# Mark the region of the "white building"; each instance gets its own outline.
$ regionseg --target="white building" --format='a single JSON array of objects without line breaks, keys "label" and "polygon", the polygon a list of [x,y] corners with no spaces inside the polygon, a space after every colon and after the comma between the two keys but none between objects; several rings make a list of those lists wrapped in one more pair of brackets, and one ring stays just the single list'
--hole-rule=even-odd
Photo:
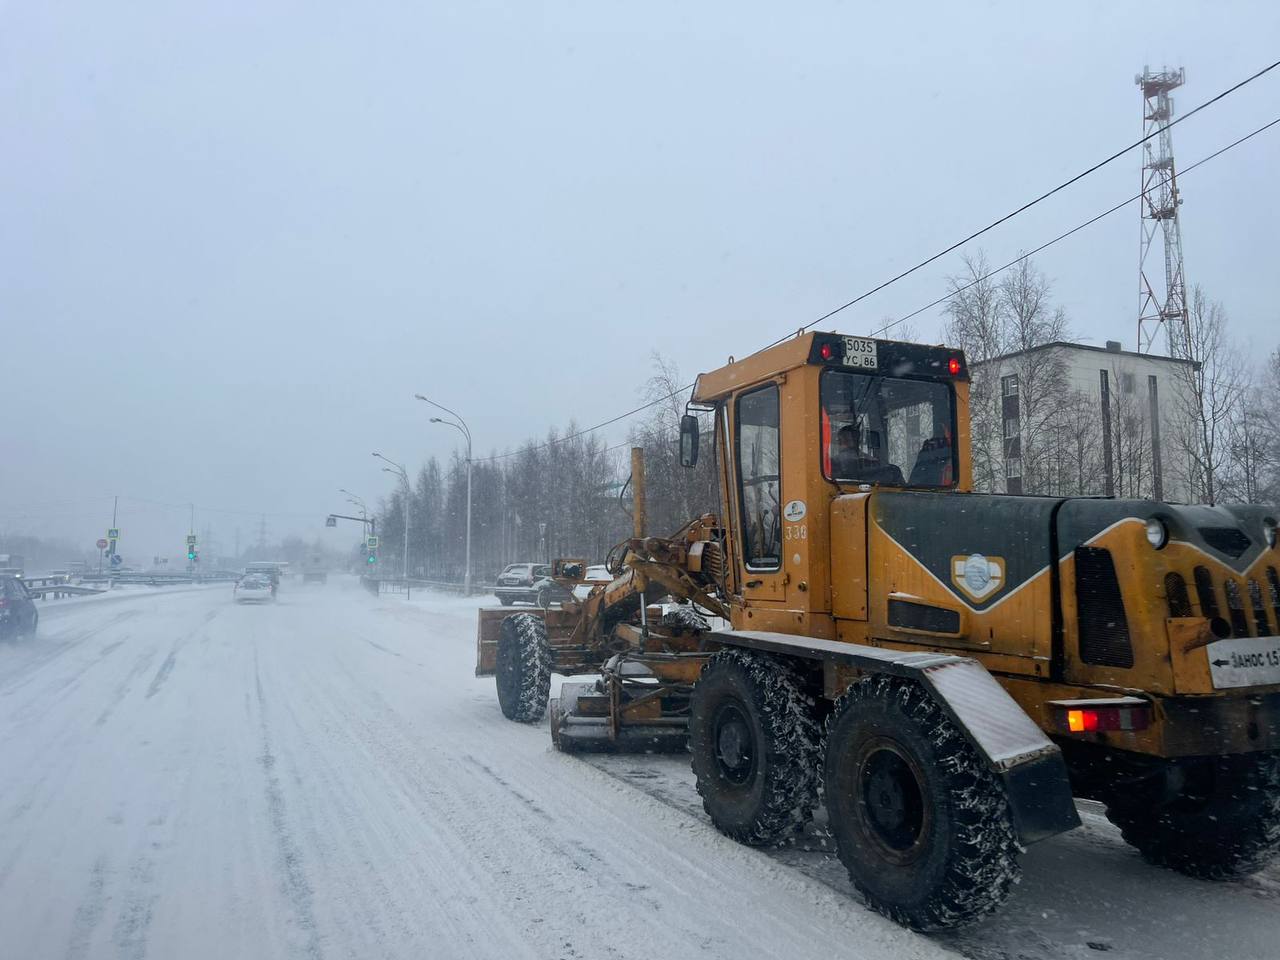
[{"label": "white building", "polygon": [[1182,452],[1187,410],[1193,394],[1186,369],[1189,361],[1123,350],[1115,340],[1102,347],[1059,341],[971,364],[973,382],[971,413],[976,487],[996,492],[1157,498],[1170,501],[1189,500],[1186,459]]}]

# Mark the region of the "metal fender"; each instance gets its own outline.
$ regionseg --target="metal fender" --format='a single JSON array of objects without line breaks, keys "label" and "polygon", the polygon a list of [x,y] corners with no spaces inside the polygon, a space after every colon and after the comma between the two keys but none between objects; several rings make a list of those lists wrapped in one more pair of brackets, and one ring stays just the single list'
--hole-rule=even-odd
[{"label": "metal fender", "polygon": [[909,678],[921,684],[946,712],[1005,786],[1019,839],[1025,845],[1080,826],[1062,753],[978,661],[957,655],[892,650],[808,637],[757,631],[722,631],[708,635],[708,641],[781,655],[844,665],[868,674],[877,673]]}]

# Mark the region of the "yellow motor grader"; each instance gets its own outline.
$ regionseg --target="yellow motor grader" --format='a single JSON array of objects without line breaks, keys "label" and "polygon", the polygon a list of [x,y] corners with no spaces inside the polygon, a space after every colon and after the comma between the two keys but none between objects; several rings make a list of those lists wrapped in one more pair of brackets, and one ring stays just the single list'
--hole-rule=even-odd
[{"label": "yellow motor grader", "polygon": [[[699,412],[711,419],[721,507],[667,538],[644,535],[643,458],[633,450],[636,530],[609,558],[613,581],[561,606],[529,613],[480,611],[476,674],[496,676],[500,709],[513,721],[538,722],[546,713],[551,673],[596,679],[564,682],[550,712],[552,740],[559,749],[688,749],[706,812],[719,830],[747,844],[772,845],[802,827],[822,798],[841,861],[869,903],[897,921],[925,930],[960,925],[995,909],[1010,893],[1023,847],[1079,825],[1073,795],[1100,800],[1125,838],[1149,860],[1206,879],[1232,878],[1257,870],[1280,849],[1280,562],[1274,506],[1180,506],[1156,501],[973,494],[968,456],[968,367],[959,350],[810,332],[699,377],[681,427],[681,462],[692,467],[699,455]],[[581,583],[586,562],[560,559],[552,571],[565,587]],[[654,603],[664,597],[688,602],[664,614]]]}]

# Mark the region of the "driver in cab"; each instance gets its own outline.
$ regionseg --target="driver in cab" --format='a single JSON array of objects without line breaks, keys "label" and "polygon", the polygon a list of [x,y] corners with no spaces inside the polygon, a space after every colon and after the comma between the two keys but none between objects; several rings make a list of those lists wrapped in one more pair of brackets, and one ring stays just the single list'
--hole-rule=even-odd
[{"label": "driver in cab", "polygon": [[[856,424],[847,424],[837,431],[831,454],[833,478],[837,480],[853,480],[859,482],[903,486],[904,482],[902,471],[896,464],[884,464],[880,458],[880,434],[875,431],[864,431]],[[865,437],[865,453],[861,440]]]}]

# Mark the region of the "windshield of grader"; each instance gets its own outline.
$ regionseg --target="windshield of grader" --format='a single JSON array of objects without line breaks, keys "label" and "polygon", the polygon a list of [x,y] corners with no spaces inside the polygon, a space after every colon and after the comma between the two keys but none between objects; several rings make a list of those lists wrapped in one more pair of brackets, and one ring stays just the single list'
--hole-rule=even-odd
[{"label": "windshield of grader", "polygon": [[830,480],[903,486],[941,488],[954,486],[956,471],[954,448],[954,402],[950,385],[938,382],[885,377],[826,369],[820,380],[822,473]]}]

